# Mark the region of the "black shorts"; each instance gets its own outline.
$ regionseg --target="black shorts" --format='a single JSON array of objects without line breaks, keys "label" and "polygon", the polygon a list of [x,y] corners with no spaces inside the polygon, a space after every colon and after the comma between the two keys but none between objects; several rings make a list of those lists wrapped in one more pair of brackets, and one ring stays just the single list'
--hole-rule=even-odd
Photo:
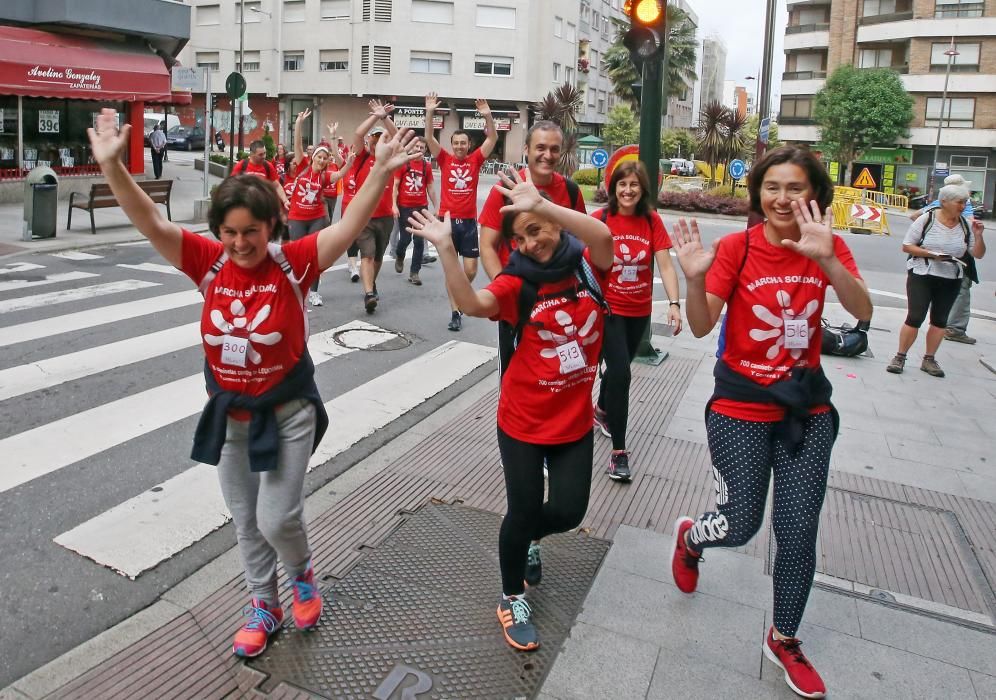
[{"label": "black shorts", "polygon": [[479,246],[477,221],[474,219],[451,219],[453,245],[459,255],[466,258],[479,258]]}]

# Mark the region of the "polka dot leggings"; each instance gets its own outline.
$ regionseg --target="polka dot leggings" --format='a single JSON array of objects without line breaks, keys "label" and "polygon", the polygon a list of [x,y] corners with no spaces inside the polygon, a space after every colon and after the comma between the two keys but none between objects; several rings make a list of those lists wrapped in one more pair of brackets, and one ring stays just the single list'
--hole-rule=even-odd
[{"label": "polka dot leggings", "polygon": [[774,595],[774,627],[783,635],[794,636],[804,613],[816,568],[816,542],[820,513],[825,495],[831,450],[835,437],[833,418],[829,412],[807,418],[803,444],[793,456],[773,434],[777,424],[742,420],[711,412],[707,416],[707,433],[717,493],[717,511],[700,514],[689,534],[689,541],[697,551],[712,547],[736,547],[745,545],[756,533],[762,524],[770,477],[774,474],[773,526],[777,547],[773,577]]}]

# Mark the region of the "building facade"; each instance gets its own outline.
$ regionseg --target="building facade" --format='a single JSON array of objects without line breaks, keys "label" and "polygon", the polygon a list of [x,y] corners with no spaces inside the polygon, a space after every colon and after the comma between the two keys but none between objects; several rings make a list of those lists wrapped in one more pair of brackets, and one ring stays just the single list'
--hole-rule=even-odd
[{"label": "building facade", "polygon": [[[295,114],[308,108],[314,112],[304,126],[306,143],[324,138],[327,123],[340,122],[339,134],[349,140],[356,125],[366,117],[369,98],[382,98],[396,105],[396,123],[424,131],[424,94],[437,91],[446,109],[442,111],[442,142],[456,129],[465,129],[478,144],[483,140],[483,121],[474,108],[475,97],[487,97],[496,119],[500,140],[494,156],[507,162],[519,162],[530,118],[529,107],[558,84],[570,79],[578,64],[579,0],[243,0],[188,0],[193,9],[190,44],[180,57],[184,65],[200,65],[212,71],[214,89],[222,92],[225,76],[238,68],[240,36],[250,112],[245,121],[245,142],[261,135],[265,124],[277,140],[290,145]],[[228,141],[231,121],[227,101],[222,100],[213,112],[213,125]]]},{"label": "building facade", "polygon": [[[578,116],[580,133],[600,136],[607,119],[607,113],[619,100],[615,93],[604,62],[604,55],[613,44],[617,33],[617,22],[629,23],[623,12],[621,0],[580,0],[578,17],[579,37],[577,71],[570,73],[568,81],[576,75],[576,84],[585,94],[583,110]],[[567,27],[573,20],[565,19]]]},{"label": "building facade", "polygon": [[[950,172],[961,174],[972,183],[973,201],[982,202],[991,212],[996,188],[996,0],[788,0],[789,19],[784,42],[786,64],[782,82],[779,124],[779,137],[788,142],[817,143],[820,135],[811,117],[814,97],[830,72],[840,65],[849,63],[861,68],[887,67],[896,71],[914,101],[914,116],[909,137],[896,144],[883,144],[862,156],[862,163],[852,169],[856,177],[866,166],[881,190],[925,192],[930,188],[927,179],[934,160],[935,141],[940,140],[937,162],[946,165]],[[950,46],[953,40],[958,56],[953,56],[946,98],[942,100]]]},{"label": "building facade", "polygon": [[719,36],[709,36],[702,41],[702,66],[700,78],[701,88],[701,103],[706,104],[710,102],[722,102],[725,79],[725,68],[727,56],[727,49],[724,41]]}]

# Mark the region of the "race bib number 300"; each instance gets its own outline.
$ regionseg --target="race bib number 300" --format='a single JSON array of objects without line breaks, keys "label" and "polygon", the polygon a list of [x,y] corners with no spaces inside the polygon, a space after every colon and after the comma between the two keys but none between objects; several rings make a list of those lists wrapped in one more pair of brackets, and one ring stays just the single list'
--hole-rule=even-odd
[{"label": "race bib number 300", "polygon": [[240,338],[229,335],[225,335],[222,346],[221,362],[226,365],[236,366],[245,368],[248,342],[248,338]]},{"label": "race bib number 300", "polygon": [[573,340],[557,347],[557,351],[560,362],[560,374],[568,374],[584,368],[586,365],[586,358],[580,346],[577,341]]},{"label": "race bib number 300", "polygon": [[788,349],[806,349],[809,347],[810,335],[809,327],[807,321],[803,319],[784,319],[785,347]]}]

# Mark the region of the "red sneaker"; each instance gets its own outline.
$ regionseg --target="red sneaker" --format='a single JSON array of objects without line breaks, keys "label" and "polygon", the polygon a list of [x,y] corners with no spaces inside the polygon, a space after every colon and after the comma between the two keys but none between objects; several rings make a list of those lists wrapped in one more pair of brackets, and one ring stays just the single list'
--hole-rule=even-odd
[{"label": "red sneaker", "polygon": [[826,688],[820,676],[800,649],[801,642],[797,639],[778,640],[773,637],[773,626],[768,632],[763,649],[767,658],[784,670],[784,677],[787,684],[796,694],[806,698],[824,698],[826,694]]},{"label": "red sneaker", "polygon": [[243,614],[250,619],[235,635],[233,645],[233,653],[238,656],[250,658],[258,656],[266,649],[269,637],[280,629],[283,619],[283,609],[278,606],[271,610],[264,601],[254,598],[249,605],[243,610]]},{"label": "red sneaker", "polygon": [[694,522],[690,517],[684,516],[678,519],[675,524],[675,541],[672,556],[672,575],[677,586],[682,592],[691,593],[696,590],[699,576],[698,564],[701,559],[701,555],[692,551],[686,544],[685,535],[692,527]]},{"label": "red sneaker", "polygon": [[323,603],[321,595],[315,583],[313,568],[310,564],[306,571],[292,579],[293,595],[292,611],[296,627],[302,630],[310,629],[316,625],[321,615]]}]

